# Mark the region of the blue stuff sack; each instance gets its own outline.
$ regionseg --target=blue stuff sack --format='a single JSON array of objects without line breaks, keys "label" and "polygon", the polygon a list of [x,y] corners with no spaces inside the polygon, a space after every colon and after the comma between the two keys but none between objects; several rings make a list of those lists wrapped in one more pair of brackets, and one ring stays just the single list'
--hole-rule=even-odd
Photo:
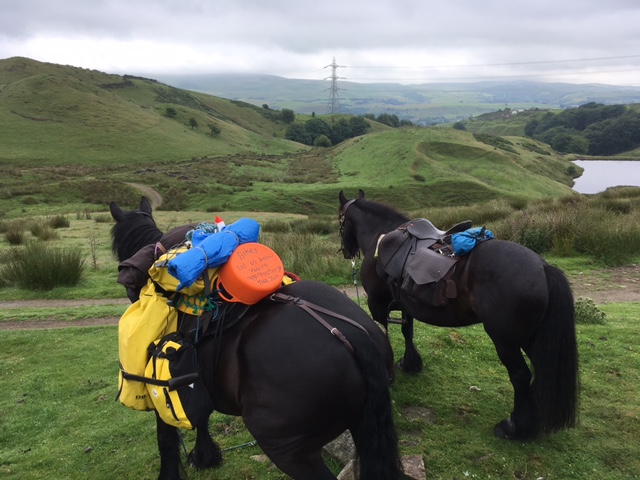
[{"label": "blue stuff sack", "polygon": [[453,234],[451,240],[452,247],[456,256],[464,255],[468,253],[480,242],[495,238],[492,232],[484,227],[475,227],[462,232]]}]

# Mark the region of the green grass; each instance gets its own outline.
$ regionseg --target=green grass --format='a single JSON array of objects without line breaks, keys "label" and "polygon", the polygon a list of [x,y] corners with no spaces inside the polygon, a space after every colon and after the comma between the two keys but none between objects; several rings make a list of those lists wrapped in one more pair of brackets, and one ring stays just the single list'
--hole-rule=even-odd
[{"label": "green grass", "polygon": [[[422,455],[425,459],[427,478],[448,479],[474,478],[521,479],[555,478],[570,479],[595,478],[609,480],[636,478],[640,475],[640,412],[637,401],[640,382],[640,355],[633,341],[640,303],[604,305],[608,321],[603,325],[579,325],[577,330],[581,360],[582,389],[579,427],[528,443],[501,441],[492,435],[493,424],[508,415],[511,405],[511,387],[491,343],[481,326],[452,330],[417,324],[416,342],[425,359],[425,370],[418,376],[400,374],[391,388],[402,453]],[[124,478],[155,479],[159,466],[152,414],[132,411],[115,402],[117,371],[117,332],[115,326],[37,331],[3,331],[3,348],[0,354],[0,373],[4,394],[0,399],[0,471],[5,478],[36,479],[43,478],[96,479]],[[255,446],[226,451],[222,470],[211,472],[189,471],[189,478],[286,479],[278,471],[248,458],[262,452]],[[212,432],[223,448],[233,447],[252,440],[240,419],[216,414],[211,419]],[[402,341],[398,325],[390,328],[396,356],[401,355]],[[416,407],[430,410],[433,421],[412,414]],[[188,449],[194,444],[194,432],[184,432]]]},{"label": "green grass", "polygon": [[69,326],[73,326],[74,321],[86,319],[112,318],[122,316],[127,308],[127,304],[117,305],[108,305],[69,307],[61,307],[45,308],[39,307],[29,308],[3,309],[0,313],[0,323],[9,321],[16,322],[24,321],[45,322],[69,322]]}]

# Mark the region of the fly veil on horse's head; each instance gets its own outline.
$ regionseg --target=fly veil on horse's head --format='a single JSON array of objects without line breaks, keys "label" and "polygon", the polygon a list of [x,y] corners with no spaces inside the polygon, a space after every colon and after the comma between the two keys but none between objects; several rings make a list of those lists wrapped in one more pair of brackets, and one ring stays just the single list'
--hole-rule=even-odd
[{"label": "fly veil on horse's head", "polygon": [[355,229],[351,227],[346,215],[349,208],[356,200],[364,199],[365,194],[361,188],[358,193],[358,197],[350,200],[345,196],[343,189],[339,193],[339,199],[340,203],[339,212],[339,223],[340,229],[339,231],[341,243],[340,251],[342,252],[345,259],[352,259],[359,255],[359,246],[356,235]]}]

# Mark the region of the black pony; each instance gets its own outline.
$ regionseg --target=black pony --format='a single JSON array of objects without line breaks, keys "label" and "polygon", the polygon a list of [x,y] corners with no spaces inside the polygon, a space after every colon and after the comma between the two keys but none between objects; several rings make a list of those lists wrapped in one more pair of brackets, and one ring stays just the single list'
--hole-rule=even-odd
[{"label": "black pony", "polygon": [[[250,307],[239,323],[224,331],[221,337],[205,336],[198,345],[198,357],[203,378],[217,411],[225,414],[241,416],[257,443],[278,468],[296,480],[327,480],[335,478],[321,458],[321,448],[349,428],[358,453],[361,479],[401,479],[396,433],[392,416],[389,383],[393,362],[391,347],[384,333],[359,306],[335,288],[313,281],[299,281],[278,290],[283,297],[266,299]],[[110,208],[116,223],[112,231],[114,251],[128,255],[162,237],[152,218],[150,204],[143,198],[139,210],[125,212],[112,202]],[[157,436],[161,461],[159,479],[178,479],[181,468],[178,429],[163,423],[157,415]],[[196,445],[188,457],[197,468],[217,467],[222,463],[221,451],[209,435],[207,422],[197,426]],[[346,317],[354,323],[331,316],[327,311]],[[311,308],[321,320],[315,319],[305,308]],[[348,346],[340,340],[340,331],[345,336]],[[330,324],[333,330],[321,324],[320,320]]]},{"label": "black pony", "polygon": [[[422,360],[413,342],[413,319],[437,326],[458,327],[481,323],[493,342],[499,357],[507,370],[514,389],[514,404],[511,416],[496,425],[495,432],[500,437],[510,439],[531,439],[542,433],[549,433],[574,426],[576,422],[578,397],[578,358],[575,332],[573,296],[567,279],[559,269],[549,265],[534,252],[516,243],[494,239],[480,243],[470,253],[459,258],[453,275],[457,296],[443,306],[435,307],[424,299],[400,295],[399,302],[403,311],[402,333],[405,339],[405,352],[400,365],[408,373],[422,370]],[[349,200],[341,190],[339,213],[344,258],[353,258],[362,250],[363,258],[360,273],[362,284],[368,296],[368,305],[375,321],[387,326],[389,306],[395,300],[391,287],[378,273],[375,253],[379,237],[392,231],[410,219],[389,206],[366,200],[362,189],[357,198]],[[533,377],[521,351],[529,357],[534,371]]]}]

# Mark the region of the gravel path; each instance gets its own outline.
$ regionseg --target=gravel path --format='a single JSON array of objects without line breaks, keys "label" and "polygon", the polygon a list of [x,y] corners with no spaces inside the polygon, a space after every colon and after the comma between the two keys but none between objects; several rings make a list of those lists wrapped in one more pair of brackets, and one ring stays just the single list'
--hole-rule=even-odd
[{"label": "gravel path", "polygon": [[[575,298],[584,297],[591,298],[596,304],[640,302],[640,265],[635,265],[601,270],[585,275],[579,275],[571,281]],[[71,326],[79,327],[90,326],[116,326],[120,317],[107,317],[62,321],[55,319],[6,321],[0,322],[0,330],[18,330],[63,328]],[[125,298],[119,299],[105,299],[55,300],[37,300],[0,302],[0,309],[35,308],[71,308],[98,305],[128,305],[129,301]],[[360,298],[360,302],[364,305],[366,301],[366,294],[359,284],[358,286],[340,287],[341,291],[353,299]]]}]

